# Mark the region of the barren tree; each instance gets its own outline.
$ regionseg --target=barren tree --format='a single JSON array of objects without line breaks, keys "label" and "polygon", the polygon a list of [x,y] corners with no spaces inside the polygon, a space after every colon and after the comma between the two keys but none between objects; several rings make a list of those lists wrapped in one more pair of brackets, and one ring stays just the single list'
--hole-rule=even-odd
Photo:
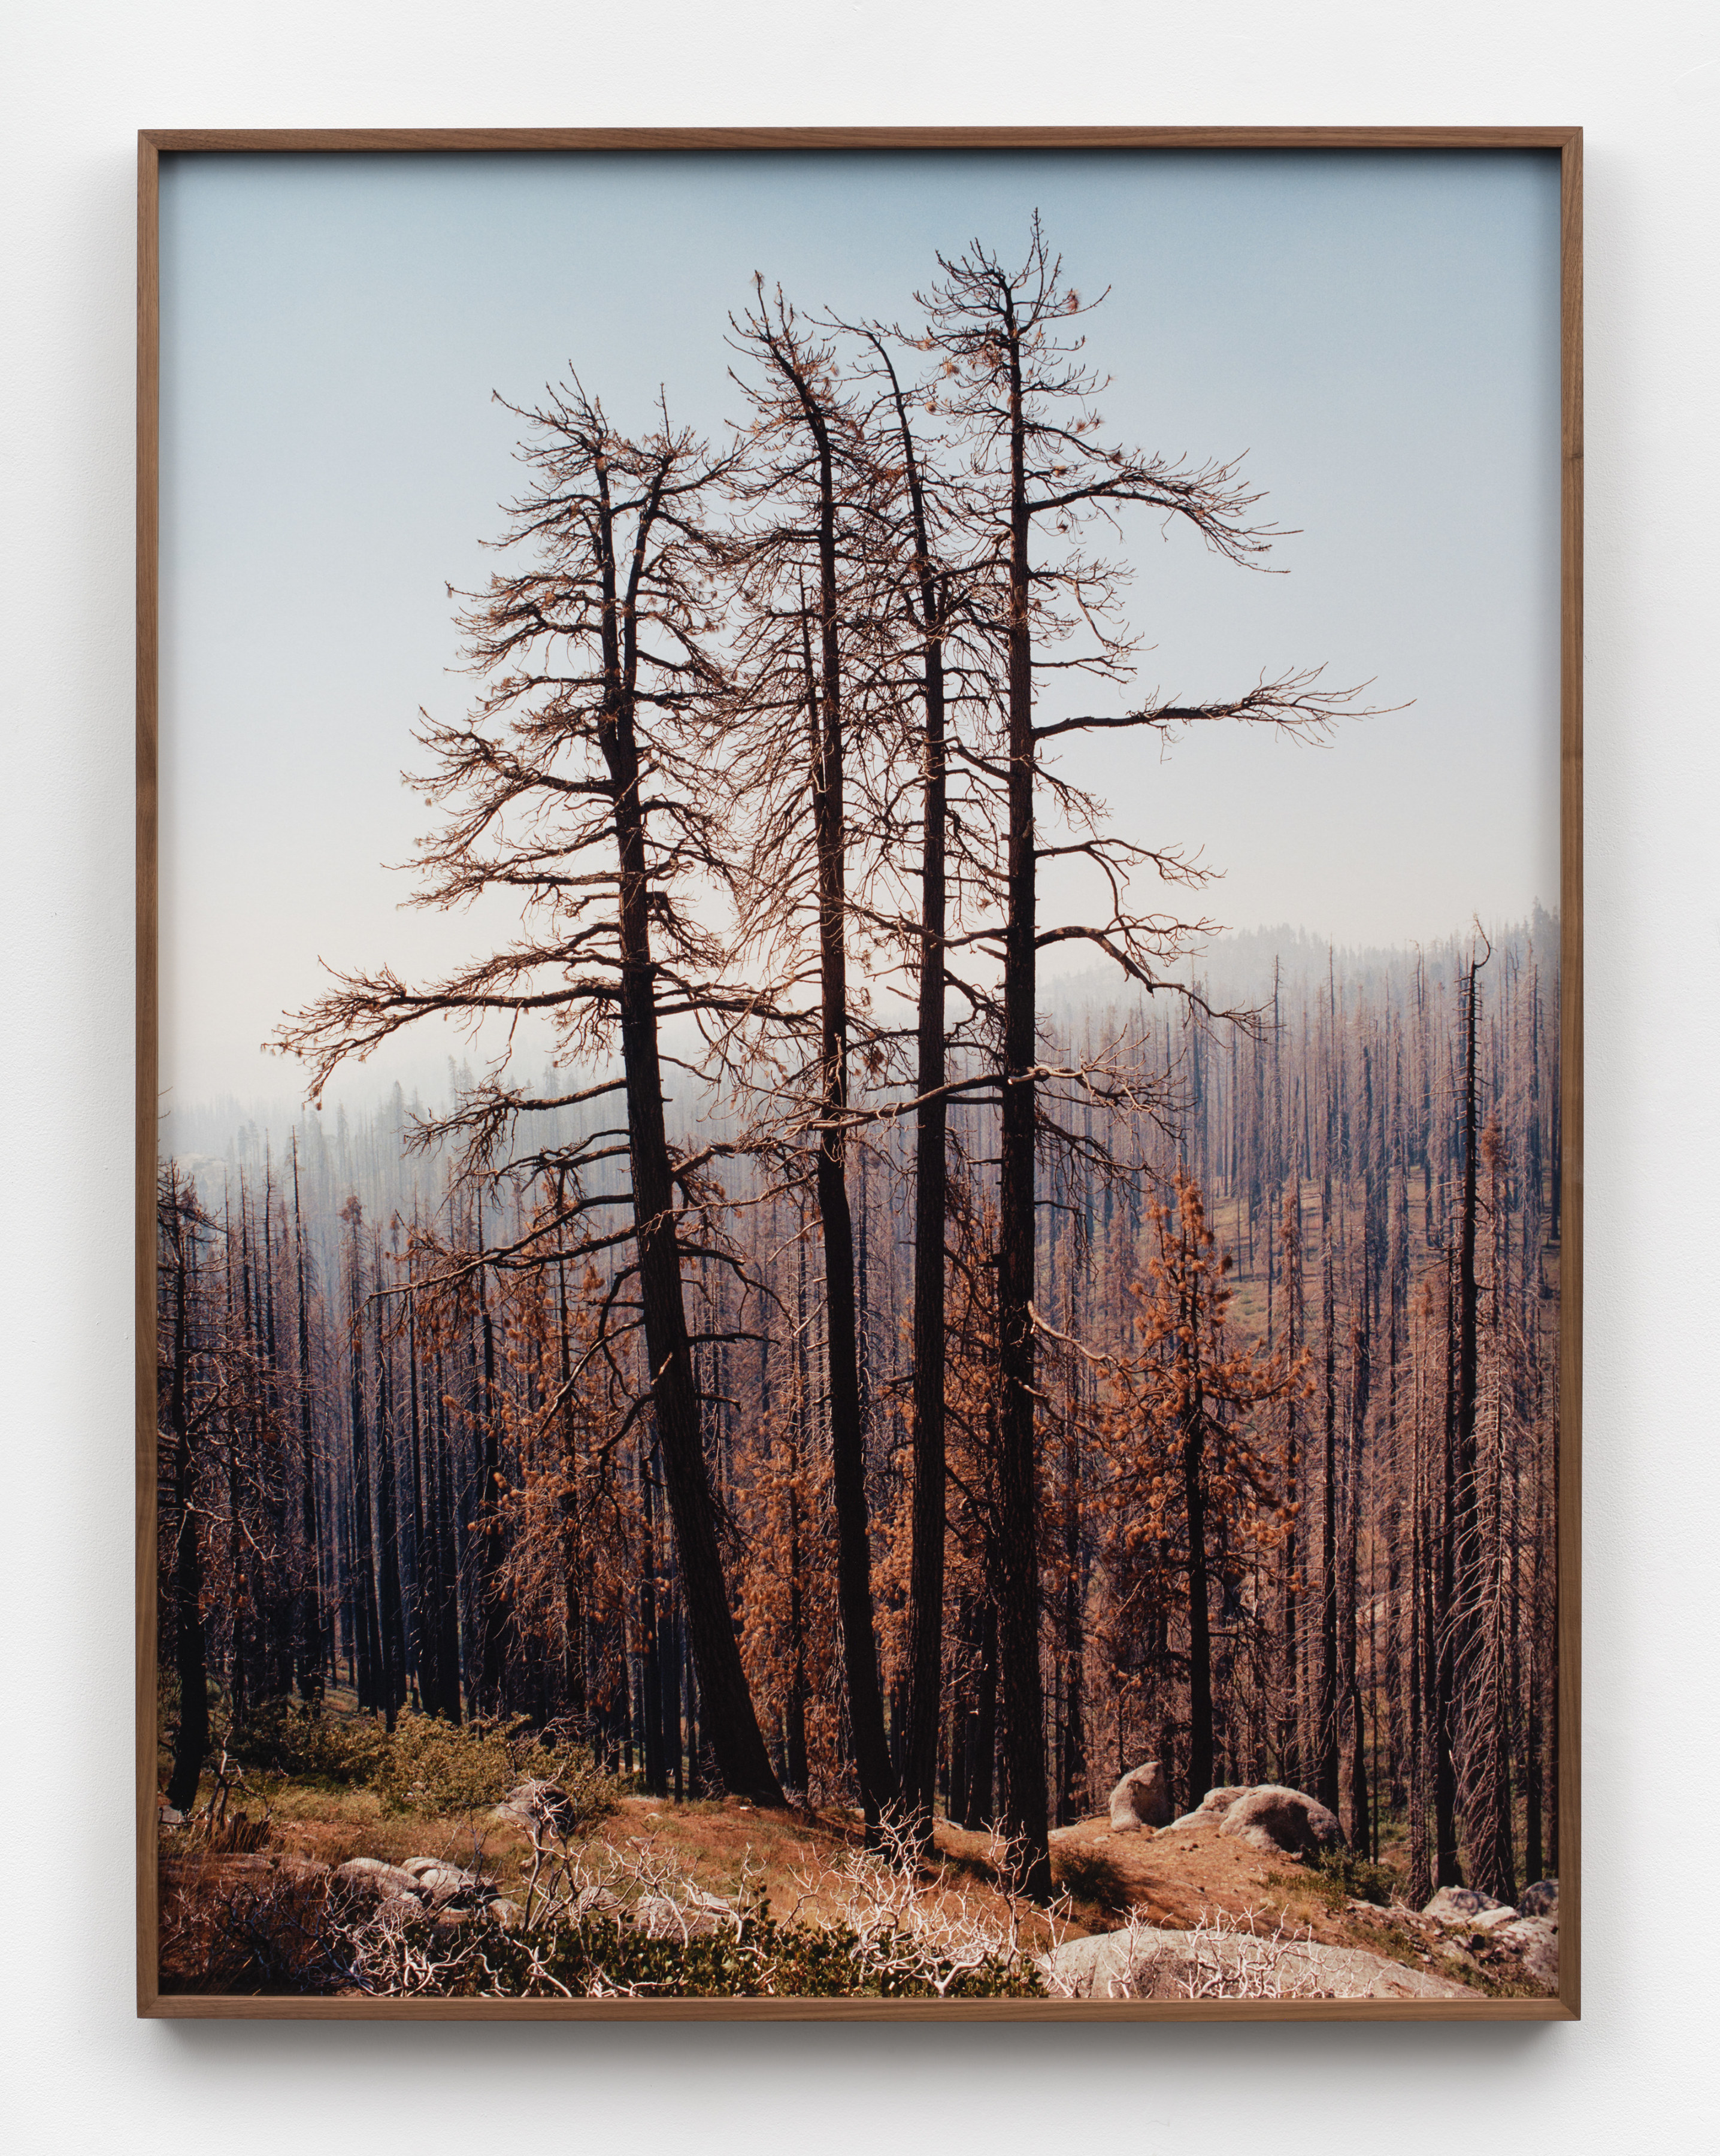
[{"label": "barren tree", "polygon": [[[623,437],[577,382],[527,412],[529,489],[511,511],[508,542],[536,550],[531,567],[496,576],[465,616],[471,665],[488,682],[474,716],[451,726],[426,719],[418,737],[432,762],[423,788],[446,813],[442,829],[422,844],[422,905],[448,909],[501,891],[523,906],[526,929],[515,942],[427,988],[410,988],[392,973],[339,975],[334,992],[280,1030],[279,1045],[310,1060],[313,1098],[339,1066],[426,1016],[551,1019],[559,1058],[592,1063],[619,1050],[620,1074],[561,1096],[537,1096],[500,1065],[418,1138],[460,1140],[473,1173],[549,1178],[567,1194],[510,1245],[462,1260],[470,1273],[503,1265],[558,1266],[600,1255],[615,1265],[603,1306],[603,1353],[640,1336],[646,1369],[632,1413],[649,1408],[660,1444],[702,1703],[720,1769],[730,1789],[778,1799],[736,1644],[702,1438],[681,1265],[709,1218],[711,1157],[671,1148],[666,1132],[660,1023],[717,1002],[721,950],[691,892],[699,880],[727,876],[707,789],[708,704],[719,680],[710,651],[712,562],[702,512],[718,470],[702,444],[660,413],[655,429],[639,441]],[[518,1127],[536,1115],[619,1095],[626,1120],[572,1144],[511,1152]],[[624,1191],[600,1188],[601,1164],[620,1158],[629,1171]]]},{"label": "barren tree", "polygon": [[[805,1101],[798,1122],[814,1148],[814,1189],[821,1234],[829,1369],[829,1410],[837,1540],[838,1594],[855,1759],[870,1825],[896,1799],[875,1646],[858,1345],[855,1234],[848,1183],[850,1058],[855,1014],[849,976],[850,792],[855,763],[866,754],[866,700],[855,692],[853,642],[870,634],[871,552],[862,517],[877,463],[830,344],[812,336],[779,291],[769,298],[759,278],[753,308],[733,323],[735,346],[758,371],[739,378],[752,410],[736,472],[746,518],[732,542],[742,610],[735,711],[743,746],[729,767],[751,799],[753,840],[742,934],[774,946],[780,974],[760,993],[760,1014],[810,1045],[810,1071],[792,1071],[789,1086]],[[793,1001],[808,970],[816,977],[812,1012],[802,1014]]]},{"label": "barren tree", "polygon": [[[1299,732],[1322,729],[1345,700],[1304,672],[1264,683],[1231,701],[1189,706],[1164,701],[1119,714],[1042,717],[1040,679],[1049,668],[1116,681],[1127,675],[1132,644],[1117,624],[1122,570],[1083,549],[1081,527],[1133,504],[1183,520],[1225,558],[1245,563],[1266,552],[1270,536],[1245,521],[1257,497],[1240,487],[1234,465],[1187,465],[1099,444],[1093,398],[1105,385],[1081,360],[1081,341],[1070,328],[1088,310],[1063,280],[1035,217],[1024,262],[1012,270],[977,241],[958,259],[938,257],[942,278],[921,300],[941,370],[932,393],[961,434],[969,458],[965,509],[1003,585],[1007,750],[995,778],[1008,806],[1002,920],[978,932],[1002,963],[1001,1021],[995,1082],[1000,1104],[999,1282],[1000,1650],[1009,1828],[1024,1840],[1034,1891],[1049,1892],[1048,1815],[1040,1662],[1035,1320],[1035,1166],[1044,1079],[1037,1040],[1038,952],[1074,939],[1091,942],[1149,990],[1164,985],[1166,964],[1213,926],[1142,911],[1129,886],[1137,873],[1196,886],[1205,875],[1174,846],[1157,851],[1089,828],[1060,846],[1044,843],[1037,820],[1043,793],[1066,815],[1088,806],[1050,767],[1048,744],[1079,731],[1146,729],[1163,736],[1192,723],[1234,719]],[[1040,862],[1058,853],[1083,857],[1111,894],[1109,913],[1092,921],[1042,927],[1037,909]]]}]

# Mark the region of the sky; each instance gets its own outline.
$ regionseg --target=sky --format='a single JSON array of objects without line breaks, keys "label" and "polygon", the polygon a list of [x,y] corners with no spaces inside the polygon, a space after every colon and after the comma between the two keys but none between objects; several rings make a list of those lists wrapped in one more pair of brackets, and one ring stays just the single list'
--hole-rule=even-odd
[{"label": "sky", "polygon": [[[518,479],[516,404],[576,370],[623,429],[646,426],[660,385],[674,418],[720,439],[741,408],[723,337],[757,270],[807,310],[911,319],[913,292],[973,239],[1019,259],[1035,208],[1081,295],[1110,295],[1086,322],[1088,359],[1110,377],[1104,438],[1200,462],[1238,455],[1280,537],[1268,576],[1235,568],[1145,515],[1125,526],[1140,671],[1125,701],[1220,698],[1308,664],[1380,711],[1312,748],[1245,729],[1209,728],[1162,754],[1147,736],[1076,738],[1064,767],[1106,799],[1112,827],[1152,846],[1181,842],[1223,872],[1202,907],[1238,930],[1283,923],[1349,946],[1430,941],[1558,904],[1558,160],[1530,153],[932,153],[184,157],[162,161],[162,1086],[168,1103],[290,1101],[302,1080],[261,1045],[326,979],[321,963],[424,977],[481,947],[505,919],[403,912],[413,845],[429,813],[401,781],[418,711],[457,717],[472,700],[447,590],[481,584]],[[430,1094],[458,1041],[446,1033],[387,1050],[348,1082],[357,1099],[397,1077]]]}]

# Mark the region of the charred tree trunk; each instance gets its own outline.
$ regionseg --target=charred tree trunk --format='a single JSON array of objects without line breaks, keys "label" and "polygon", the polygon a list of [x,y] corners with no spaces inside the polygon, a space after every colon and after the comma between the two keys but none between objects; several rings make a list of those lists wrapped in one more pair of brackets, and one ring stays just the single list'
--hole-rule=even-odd
[{"label": "charred tree trunk", "polygon": [[170,1194],[174,1284],[172,1348],[167,1420],[175,1444],[175,1665],[180,1689],[180,1712],[167,1794],[167,1804],[183,1814],[193,1810],[209,1737],[203,1596],[202,1558],[198,1520],[197,1465],[191,1440],[187,1398],[189,1344],[189,1267],[192,1254],[176,1188]]},{"label": "charred tree trunk", "polygon": [[1315,1719],[1315,1794],[1336,1816],[1341,1803],[1337,1698],[1338,1593],[1337,1544],[1337,1479],[1336,1373],[1336,1312],[1332,1259],[1329,1245],[1324,1255],[1322,1288],[1322,1559],[1319,1652]]},{"label": "charred tree trunk", "polygon": [[998,1739],[999,1629],[995,1603],[988,1599],[980,1607],[977,1697],[968,1726],[965,1825],[976,1829],[990,1826],[996,1820],[994,1765]]},{"label": "charred tree trunk", "polygon": [[387,1727],[392,1732],[406,1695],[406,1661],[400,1571],[395,1437],[390,1380],[391,1351],[384,1333],[383,1306],[379,1296],[375,1305],[375,1349],[377,1365],[377,1518],[379,1551],[379,1622],[383,1660],[383,1707]]},{"label": "charred tree trunk", "polygon": [[314,1712],[322,1703],[328,1649],[321,1572],[321,1531],[313,1422],[310,1326],[298,1161],[297,1133],[294,1132],[292,1148],[300,1423],[300,1575],[296,1640],[297,1677],[300,1697]]},{"label": "charred tree trunk", "polygon": [[[780,1789],[760,1734],[731,1615],[701,1434],[685,1316],[657,1032],[656,971],[650,952],[649,870],[639,765],[630,711],[618,696],[599,726],[609,773],[618,853],[621,963],[619,1001],[639,1289],[654,1411],[699,1687],[719,1771],[728,1790],[774,1805],[782,1803]],[[604,639],[612,647],[620,635],[612,578]],[[636,631],[630,614],[624,632],[629,640]],[[612,680],[622,678],[619,650]]]},{"label": "charred tree trunk", "polygon": [[819,968],[821,1109],[815,1182],[824,1262],[832,1481],[838,1535],[837,1586],[855,1759],[867,1824],[871,1828],[897,1794],[886,1738],[874,1625],[864,1439],[860,1412],[853,1226],[846,1176],[845,1116],[849,1105],[845,773],[834,461],[828,422],[819,403],[793,362],[782,362],[798,392],[817,449],[819,671],[815,683],[808,667],[812,725],[812,788],[817,870]]},{"label": "charred tree trunk", "polygon": [[1036,1037],[1036,860],[1029,551],[1030,514],[1026,494],[1024,417],[1019,343],[1009,341],[1010,478],[1008,649],[1007,915],[1005,925],[999,1238],[999,1653],[1009,1828],[1025,1843],[1024,1890],[1044,1900],[1051,1892],[1040,1633],[1040,1593],[1037,1549],[1038,1491],[1035,1422],[1035,1340],[1032,1314],[1035,1261]]},{"label": "charred tree trunk", "polygon": [[[1187,1809],[1194,1810],[1212,1784],[1214,1744],[1209,1570],[1207,1559],[1204,1458],[1206,1416],[1198,1384],[1183,1425],[1181,1465],[1188,1532],[1189,1658],[1189,1711]],[[1190,1312],[1190,1325],[1199,1326],[1199,1313]]]},{"label": "charred tree trunk", "polygon": [[500,1405],[497,1392],[495,1338],[483,1255],[482,1196],[477,1201],[479,1262],[476,1271],[480,1391],[476,1435],[479,1450],[478,1502],[475,1527],[477,1558],[475,1597],[479,1635],[477,1704],[480,1714],[493,1716],[503,1712],[506,1670],[507,1614],[501,1594],[501,1575],[505,1553],[501,1507]]},{"label": "charred tree trunk", "polygon": [[372,1486],[371,1450],[365,1399],[361,1257],[358,1234],[362,1215],[357,1196],[352,1196],[341,1216],[349,1224],[348,1353],[352,1499],[352,1559],[358,1705],[370,1710],[383,1705],[383,1685],[377,1604]]},{"label": "charred tree trunk", "polygon": [[[1286,1522],[1280,1557],[1280,1621],[1282,1658],[1277,1737],[1278,1768],[1281,1781],[1300,1789],[1304,1769],[1301,1743],[1300,1595],[1298,1510],[1301,1499],[1299,1397],[1294,1388],[1286,1394],[1283,1494]],[[1301,1197],[1299,1183],[1285,1201],[1282,1226],[1285,1326],[1286,1367],[1294,1370],[1301,1343],[1302,1315]]]}]

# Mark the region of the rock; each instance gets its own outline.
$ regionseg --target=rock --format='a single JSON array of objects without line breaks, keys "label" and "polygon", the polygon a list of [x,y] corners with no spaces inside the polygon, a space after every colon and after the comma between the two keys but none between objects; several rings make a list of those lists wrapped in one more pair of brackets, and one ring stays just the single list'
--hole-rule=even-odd
[{"label": "rock", "polygon": [[1517,1907],[1524,1917],[1545,1917],[1557,1920],[1558,1903],[1558,1887],[1556,1880],[1543,1880],[1527,1887],[1520,1897]]},{"label": "rock", "polygon": [[480,1877],[445,1861],[432,1858],[415,1857],[406,1860],[403,1868],[414,1879],[417,1887],[437,1907],[451,1903],[481,1902],[495,1889],[495,1880]]},{"label": "rock", "polygon": [[1473,1930],[1481,1933],[1490,1933],[1507,1926],[1518,1918],[1518,1910],[1507,1904],[1476,1912],[1471,1922]]},{"label": "rock", "polygon": [[523,1919],[523,1910],[509,1898],[498,1897],[485,1904],[484,1913],[490,1921],[506,1929],[516,1928]]},{"label": "rock", "polygon": [[422,1914],[423,1902],[417,1877],[408,1868],[393,1865],[374,1857],[362,1856],[350,1859],[336,1868],[332,1876],[336,1882],[382,1902],[399,1896],[412,1896]]},{"label": "rock", "polygon": [[1237,1839],[1265,1853],[1301,1853],[1307,1851],[1342,1846],[1346,1840],[1338,1820],[1328,1809],[1305,1794],[1281,1785],[1264,1784],[1250,1789],[1236,1799],[1219,1821],[1219,1834]]},{"label": "rock", "polygon": [[1117,1784],[1111,1794],[1109,1825],[1113,1832],[1145,1827],[1155,1830],[1169,1823],[1173,1810],[1161,1764],[1156,1761],[1148,1761],[1124,1776]]},{"label": "rock", "polygon": [[1476,1889],[1447,1886],[1440,1889],[1425,1907],[1423,1915],[1443,1925],[1476,1929],[1483,1917],[1490,1912],[1504,1912],[1504,1915],[1495,1921],[1506,1921],[1518,1912]]},{"label": "rock", "polygon": [[1216,1827],[1234,1803],[1249,1792],[1245,1785],[1219,1787],[1209,1790],[1196,1809],[1173,1820],[1170,1824],[1173,1830],[1202,1827]]},{"label": "rock", "polygon": [[1137,1925],[1121,1931],[1065,1942],[1041,1960],[1052,1995],[1081,1999],[1186,1999],[1197,1996],[1311,1998],[1473,1999],[1472,1989],[1361,1950],[1229,1933],[1218,1936]]},{"label": "rock", "polygon": [[527,1833],[546,1833],[557,1839],[566,1839],[577,1821],[574,1807],[566,1791],[556,1783],[539,1779],[529,1779],[513,1788],[495,1809],[496,1816],[514,1824]]},{"label": "rock", "polygon": [[1546,1917],[1519,1917],[1500,1926],[1492,1934],[1495,1942],[1510,1948],[1519,1957],[1526,1975],[1553,1989],[1558,1986],[1559,1974],[1559,1953],[1557,1922]]},{"label": "rock", "polygon": [[186,1815],[179,1810],[164,1803],[160,1805],[158,1815],[158,1824],[164,1827],[176,1827],[184,1825]]}]

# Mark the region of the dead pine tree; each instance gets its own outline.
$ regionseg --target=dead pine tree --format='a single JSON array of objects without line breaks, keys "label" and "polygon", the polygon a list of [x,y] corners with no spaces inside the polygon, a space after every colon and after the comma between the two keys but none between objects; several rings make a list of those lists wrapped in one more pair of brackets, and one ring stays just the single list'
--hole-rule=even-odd
[{"label": "dead pine tree", "polygon": [[[989,948],[1002,975],[992,1086],[999,1111],[999,1652],[1008,1825],[1025,1846],[1029,1891],[1049,1893],[1048,1802],[1040,1644],[1035,1296],[1037,1152],[1044,1136],[1037,1021],[1038,952],[1052,943],[1089,941],[1148,988],[1163,985],[1165,964],[1213,925],[1150,916],[1130,899],[1129,878],[1138,872],[1188,886],[1206,878],[1175,846],[1154,851],[1093,828],[1082,798],[1051,767],[1050,743],[1080,731],[1145,729],[1165,737],[1189,723],[1233,718],[1298,732],[1322,730],[1345,699],[1304,673],[1261,684],[1235,701],[1042,720],[1039,683],[1047,665],[1115,683],[1128,675],[1132,642],[1117,624],[1123,568],[1084,550],[1083,528],[1135,505],[1186,522],[1226,559],[1245,563],[1266,551],[1270,536],[1245,521],[1256,498],[1240,486],[1234,465],[1188,465],[1100,443],[1094,399],[1105,385],[1082,361],[1076,322],[1088,310],[1063,278],[1035,215],[1024,259],[1013,268],[977,240],[960,258],[939,257],[939,280],[919,299],[934,370],[924,395],[959,439],[964,464],[963,515],[999,588],[999,677],[1007,739],[993,767],[1003,829],[1000,919],[973,937]],[[1094,919],[1047,927],[1038,916],[1039,865],[1055,855],[1084,859],[1109,902]],[[1038,820],[1044,804],[1075,826],[1062,844]]]},{"label": "dead pine tree", "polygon": [[[1280,1780],[1300,1788],[1303,1766],[1301,1742],[1302,1678],[1300,1640],[1302,1618],[1301,1549],[1297,1533],[1302,1499],[1301,1392],[1292,1387],[1285,1394],[1280,1478],[1285,1527],[1279,1552],[1279,1629],[1281,1659],[1276,1732],[1277,1772]],[[1288,1363],[1296,1367],[1305,1330],[1302,1234],[1299,1183],[1286,1194],[1280,1236],[1283,1255],[1284,1347]]]},{"label": "dead pine tree", "polygon": [[[424,721],[418,737],[430,765],[419,786],[444,820],[420,847],[420,905],[447,910],[499,892],[522,910],[519,937],[437,982],[410,988],[392,972],[336,974],[335,989],[279,1029],[276,1045],[308,1060],[313,1099],[341,1065],[424,1018],[547,1019],[557,1061],[601,1065],[619,1051],[619,1075],[565,1096],[543,1096],[500,1065],[416,1133],[419,1143],[457,1142],[475,1183],[507,1173],[566,1187],[565,1204],[543,1207],[513,1241],[451,1267],[561,1265],[572,1255],[601,1257],[614,1268],[601,1312],[608,1349],[644,1358],[630,1417],[649,1411],[658,1441],[701,1700],[720,1773],[731,1790],[780,1802],[738,1650],[704,1452],[682,1264],[713,1229],[710,1158],[672,1149],[666,1133],[660,1024],[721,1004],[720,947],[685,897],[694,879],[729,880],[709,789],[713,569],[703,512],[720,471],[703,444],[660,413],[650,433],[624,437],[577,381],[525,411],[526,489],[510,511],[506,542],[531,551],[529,567],[496,577],[462,615],[471,666],[486,685],[465,722]],[[619,1097],[625,1120],[570,1142],[517,1148],[517,1134],[538,1115]],[[618,1192],[593,1168],[624,1160],[627,1186]]]},{"label": "dead pine tree", "polygon": [[898,747],[886,768],[918,773],[917,816],[909,792],[889,784],[874,808],[875,848],[900,890],[899,911],[887,919],[881,892],[866,909],[866,924],[898,951],[916,1002],[908,1078],[914,1122],[910,1564],[904,1685],[896,1738],[904,1811],[911,1834],[930,1835],[942,1712],[947,1518],[947,1241],[951,1206],[950,1080],[973,1044],[974,1018],[985,1004],[963,983],[967,1009],[952,1026],[948,1007],[950,937],[961,927],[964,890],[988,889],[996,855],[986,798],[966,759],[997,746],[988,736],[996,700],[984,566],[969,558],[941,436],[921,437],[898,357],[912,357],[921,341],[893,326],[834,325],[855,341],[860,378],[879,393],[859,435],[871,484],[859,491],[855,529],[869,569],[873,675]]},{"label": "dead pine tree", "polygon": [[[856,1014],[850,986],[848,861],[855,840],[848,811],[854,766],[868,754],[866,700],[857,690],[850,648],[856,619],[870,611],[865,582],[870,551],[855,527],[875,462],[832,344],[812,336],[779,290],[772,298],[757,279],[753,307],[732,321],[732,345],[749,365],[737,378],[752,410],[733,470],[743,516],[731,541],[742,611],[734,711],[741,749],[727,767],[747,796],[753,837],[741,934],[770,948],[769,985],[759,1007],[811,1051],[789,1080],[814,1154],[813,1185],[823,1255],[838,1597],[855,1762],[867,1822],[873,1828],[897,1794],[886,1734],[875,1626],[859,1348],[854,1224],[849,1186],[850,1056]],[[809,1009],[796,1009],[797,992],[806,973],[814,974]],[[782,745],[798,737],[805,746],[798,758]]]},{"label": "dead pine tree", "polygon": [[325,1594],[321,1578],[321,1533],[316,1454],[314,1439],[310,1312],[300,1191],[297,1132],[292,1140],[293,1223],[300,1438],[300,1599],[296,1630],[297,1679],[301,1698],[313,1711],[321,1705],[329,1656]]},{"label": "dead pine tree", "polygon": [[214,1230],[214,1220],[198,1205],[194,1184],[181,1183],[171,1162],[160,1178],[157,1192],[158,1369],[159,1424],[172,1460],[171,1561],[162,1567],[163,1586],[171,1592],[174,1668],[179,1685],[179,1717],[166,1794],[169,1805],[186,1814],[194,1806],[209,1733],[198,1453],[208,1417],[198,1399],[193,1363],[198,1350],[198,1272],[203,1240]]}]

